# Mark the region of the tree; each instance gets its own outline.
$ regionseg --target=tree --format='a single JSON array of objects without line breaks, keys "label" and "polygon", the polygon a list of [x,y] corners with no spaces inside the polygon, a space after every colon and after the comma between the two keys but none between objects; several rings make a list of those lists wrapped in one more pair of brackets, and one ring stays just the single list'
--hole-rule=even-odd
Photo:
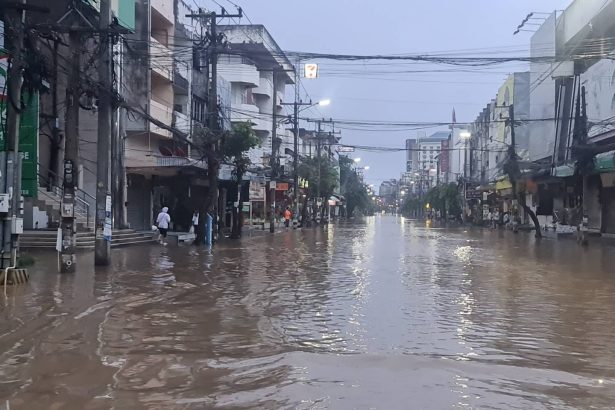
[{"label": "tree", "polygon": [[348,217],[352,216],[356,208],[362,211],[370,211],[371,201],[365,185],[352,167],[354,161],[347,157],[341,155],[339,160],[340,168],[341,194],[346,198],[346,208]]},{"label": "tree", "polygon": [[242,227],[241,219],[244,197],[243,199],[242,186],[243,178],[251,161],[246,155],[248,151],[260,145],[260,140],[256,135],[250,122],[234,124],[232,131],[225,136],[222,146],[222,154],[224,158],[232,162],[234,167],[233,174],[233,178],[237,184],[238,194],[237,206],[233,206],[233,223],[231,233],[231,239],[240,239]]},{"label": "tree", "polygon": [[514,146],[510,146],[508,151],[508,155],[503,165],[504,172],[508,177],[512,186],[513,196],[524,210],[530,217],[534,224],[536,238],[542,238],[542,233],[540,223],[534,211],[526,205],[525,196],[525,190],[518,190],[518,182],[521,176],[521,173],[519,163],[519,158],[515,150]]},{"label": "tree", "polygon": [[423,205],[419,199],[415,197],[407,197],[403,203],[401,211],[403,215],[407,216],[416,215],[422,209]]},{"label": "tree", "polygon": [[407,215],[418,212],[429,203],[430,209],[440,210],[444,218],[447,218],[447,215],[460,215],[461,211],[461,199],[457,183],[451,183],[439,185],[430,189],[425,196],[422,201],[417,198],[411,197],[407,197],[402,206],[402,213]]},{"label": "tree", "polygon": [[339,182],[338,173],[331,159],[327,155],[314,158],[303,158],[300,163],[298,169],[299,177],[308,181],[308,194],[305,199],[302,214],[302,220],[306,221],[307,213],[307,202],[308,198],[324,197],[329,198],[333,193]]}]

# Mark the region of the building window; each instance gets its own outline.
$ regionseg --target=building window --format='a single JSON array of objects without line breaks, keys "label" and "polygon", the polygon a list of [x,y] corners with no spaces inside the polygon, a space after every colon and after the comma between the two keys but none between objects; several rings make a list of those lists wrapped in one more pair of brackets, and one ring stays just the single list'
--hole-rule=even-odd
[{"label": "building window", "polygon": [[202,72],[203,67],[200,50],[196,47],[193,47],[193,51],[192,55],[193,61],[193,68],[197,71]]},{"label": "building window", "polygon": [[206,122],[206,104],[205,100],[197,96],[193,95],[192,116],[193,120],[197,121],[203,124],[207,123]]}]

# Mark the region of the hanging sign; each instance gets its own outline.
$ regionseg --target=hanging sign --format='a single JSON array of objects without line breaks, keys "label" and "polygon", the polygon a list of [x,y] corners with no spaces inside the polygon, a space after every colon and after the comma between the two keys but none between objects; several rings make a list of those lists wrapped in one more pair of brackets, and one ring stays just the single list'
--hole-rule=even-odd
[{"label": "hanging sign", "polygon": [[318,78],[318,65],[313,63],[308,63],[304,65],[304,77],[307,79],[313,79]]}]

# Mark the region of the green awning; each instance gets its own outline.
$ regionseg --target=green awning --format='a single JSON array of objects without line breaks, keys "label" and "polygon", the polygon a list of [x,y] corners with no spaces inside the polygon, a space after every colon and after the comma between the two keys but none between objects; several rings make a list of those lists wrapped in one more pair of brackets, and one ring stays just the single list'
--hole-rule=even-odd
[{"label": "green awning", "polygon": [[556,177],[568,177],[573,176],[575,172],[575,168],[574,165],[570,164],[565,164],[554,168],[552,171],[552,175]]},{"label": "green awning", "polygon": [[594,159],[594,167],[596,171],[600,173],[604,172],[608,172],[615,171],[615,151],[608,151],[608,152],[597,154]]}]

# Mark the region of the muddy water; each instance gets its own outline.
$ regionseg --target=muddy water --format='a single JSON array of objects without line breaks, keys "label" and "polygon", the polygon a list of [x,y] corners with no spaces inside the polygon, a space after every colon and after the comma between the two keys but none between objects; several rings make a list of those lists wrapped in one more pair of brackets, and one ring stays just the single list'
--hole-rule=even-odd
[{"label": "muddy water", "polygon": [[529,236],[483,230],[439,229],[391,217],[374,217],[361,223],[333,226],[324,230],[282,233],[219,247],[213,254],[193,247],[142,247],[113,251],[113,268],[94,271],[91,255],[81,256],[79,274],[56,275],[54,253],[39,255],[29,286],[11,290],[0,306],[0,409],[48,409],[361,408],[505,408],[615,408],[615,249],[594,246],[582,251],[572,242],[547,240],[538,245]]}]

